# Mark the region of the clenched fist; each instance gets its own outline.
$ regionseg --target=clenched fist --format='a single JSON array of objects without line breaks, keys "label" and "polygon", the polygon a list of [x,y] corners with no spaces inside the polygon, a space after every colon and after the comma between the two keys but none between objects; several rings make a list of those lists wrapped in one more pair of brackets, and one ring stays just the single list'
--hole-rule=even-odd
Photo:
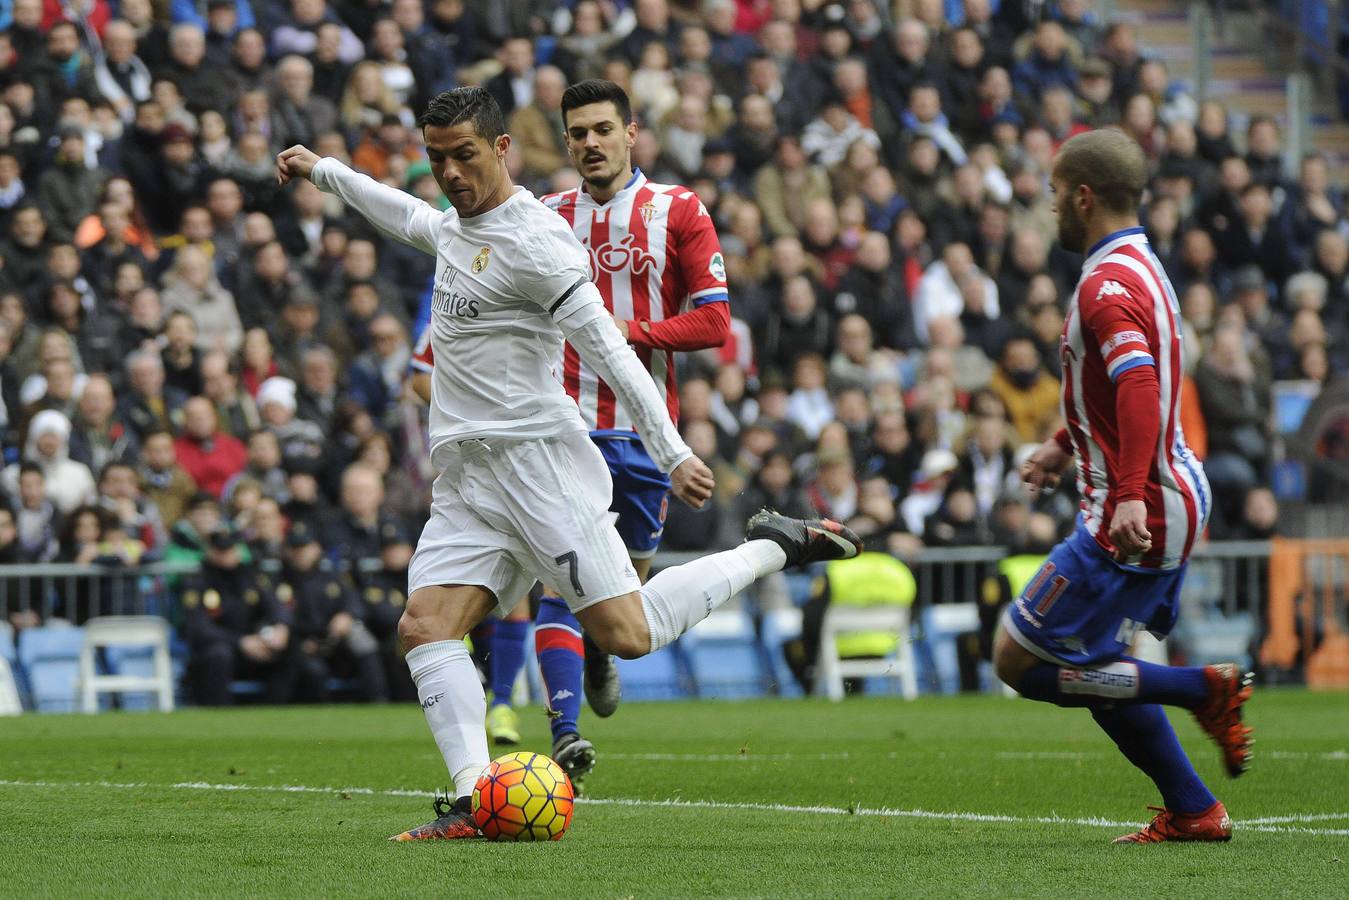
[{"label": "clenched fist", "polygon": [[286,185],[294,178],[309,179],[315,166],[321,158],[312,151],[302,145],[295,145],[277,154],[278,181],[282,186]]}]

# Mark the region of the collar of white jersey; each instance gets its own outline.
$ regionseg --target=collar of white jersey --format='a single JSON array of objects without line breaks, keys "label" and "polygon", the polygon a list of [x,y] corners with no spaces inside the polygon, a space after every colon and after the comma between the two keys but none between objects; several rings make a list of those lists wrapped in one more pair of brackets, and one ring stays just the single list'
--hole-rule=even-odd
[{"label": "collar of white jersey", "polygon": [[1140,238],[1145,239],[1145,229],[1140,225],[1119,230],[1107,235],[1099,241],[1088,251],[1084,266],[1084,271],[1090,271],[1091,267],[1126,243],[1139,243]]},{"label": "collar of white jersey", "polygon": [[597,202],[585,189],[584,183],[578,190],[578,197],[584,197],[589,203],[599,207],[604,207],[614,202],[629,192],[646,184],[648,180],[639,167],[634,167],[633,175],[627,183],[607,201],[603,203]]},{"label": "collar of white jersey", "polygon": [[459,217],[460,224],[475,226],[488,224],[519,199],[523,195],[531,193],[521,185],[516,185],[511,196],[497,206],[472,217]]}]

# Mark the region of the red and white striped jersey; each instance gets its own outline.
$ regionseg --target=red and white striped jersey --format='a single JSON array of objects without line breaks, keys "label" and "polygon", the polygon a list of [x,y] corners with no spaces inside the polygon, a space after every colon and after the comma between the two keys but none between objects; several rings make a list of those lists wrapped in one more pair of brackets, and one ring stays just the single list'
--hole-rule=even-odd
[{"label": "red and white striped jersey", "polygon": [[1080,280],[1068,307],[1061,348],[1064,372],[1062,410],[1075,452],[1083,525],[1109,554],[1115,552],[1107,533],[1117,503],[1112,491],[1119,479],[1122,423],[1116,421],[1116,381],[1123,372],[1142,365],[1154,365],[1160,389],[1160,431],[1144,494],[1153,549],[1135,565],[1144,569],[1172,569],[1182,565],[1208,522],[1211,493],[1201,465],[1186,443],[1178,416],[1183,372],[1179,306],[1175,292],[1140,228],[1125,229],[1108,236],[1089,251]]},{"label": "red and white striped jersey", "polygon": [[[724,262],[713,221],[698,197],[686,187],[651,182],[638,169],[628,184],[606,203],[598,204],[581,188],[542,197],[541,201],[561,215],[590,254],[591,276],[611,313],[621,320],[658,323],[705,304],[729,301]],[[562,373],[564,388],[577,402],[589,429],[632,431],[633,421],[611,390],[568,343],[563,350]],[[666,400],[672,421],[678,422],[678,395],[673,351],[636,346],[634,350]]]}]

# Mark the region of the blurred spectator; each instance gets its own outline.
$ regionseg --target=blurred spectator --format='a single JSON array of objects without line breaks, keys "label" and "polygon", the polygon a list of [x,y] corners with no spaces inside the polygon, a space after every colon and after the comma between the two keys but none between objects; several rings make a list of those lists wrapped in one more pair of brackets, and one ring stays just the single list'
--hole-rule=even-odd
[{"label": "blurred spectator", "polygon": [[[482,85],[496,100],[504,115],[509,117],[516,109],[528,106],[534,99],[535,54],[533,44],[527,36],[510,36],[502,44],[496,55],[502,66],[502,71]],[[628,54],[629,59],[635,62],[638,54]],[[638,33],[634,31],[629,38]]]},{"label": "blurred spectator", "polygon": [[182,434],[174,444],[178,463],[201,489],[217,497],[221,496],[225,484],[245,466],[248,452],[242,442],[219,428],[215,410],[210,401],[203,397],[193,397],[184,404],[184,425]]},{"label": "blurred spectator", "polygon": [[1235,516],[1240,498],[1266,476],[1271,450],[1267,428],[1271,403],[1268,376],[1260,374],[1247,349],[1242,331],[1235,325],[1225,325],[1215,329],[1212,345],[1199,363],[1194,376],[1208,430],[1209,455],[1205,461],[1205,472],[1211,484],[1219,512],[1225,516]]},{"label": "blurred spectator", "polygon": [[[88,466],[69,458],[70,421],[63,413],[48,409],[38,413],[29,424],[23,455],[24,461],[37,465],[44,477],[44,491],[59,513],[66,514],[81,504],[91,501],[95,494],[95,483]],[[21,464],[15,463],[5,468],[0,475],[0,484],[11,497],[20,491]]]},{"label": "blurred spectator", "polygon": [[170,526],[169,544],[165,549],[165,560],[169,562],[199,562],[204,558],[210,536],[225,526],[225,522],[219,500],[206,492],[197,492],[190,497],[184,507],[183,515]]},{"label": "blurred spectator", "polygon": [[508,130],[522,155],[522,174],[526,182],[543,180],[567,164],[567,151],[563,138],[564,129],[561,108],[562,97],[567,85],[565,75],[556,66],[540,66],[534,73],[533,99],[530,103],[515,110],[510,116]]},{"label": "blurred spectator", "polygon": [[754,194],[769,229],[776,236],[798,236],[805,224],[806,210],[814,199],[828,199],[831,193],[828,175],[823,169],[810,164],[799,138],[794,135],[785,134],[778,137],[774,165],[763,167],[754,180]]},{"label": "blurred spectator", "polygon": [[194,321],[190,315],[180,310],[169,315],[165,320],[161,356],[165,372],[166,385],[189,396],[201,393],[202,384],[199,366],[200,353],[196,347],[198,332]]},{"label": "blurred spectator", "polygon": [[930,264],[919,283],[913,305],[914,325],[919,340],[927,344],[929,337],[928,328],[931,321],[938,317],[960,315],[964,307],[960,282],[967,274],[974,273],[982,284],[985,298],[984,315],[995,319],[999,313],[997,289],[992,279],[977,270],[969,246],[961,242],[952,242],[944,248],[941,259]]},{"label": "blurred spectator", "polygon": [[20,463],[17,475],[17,490],[7,486],[6,490],[12,496],[16,496],[15,515],[17,534],[18,552],[24,562],[45,562],[54,558],[58,549],[57,535],[62,523],[61,515],[47,493],[46,477],[42,468],[33,462]]},{"label": "blurred spectator", "polygon": [[173,265],[166,274],[161,299],[166,312],[182,311],[190,316],[196,327],[196,348],[202,351],[218,347],[232,354],[238,350],[243,341],[243,330],[233,297],[220,283],[206,254],[195,246],[186,246],[175,253]]},{"label": "blurred spectator", "polygon": [[188,396],[178,389],[166,385],[164,364],[157,353],[139,349],[128,356],[126,364],[128,388],[121,399],[117,416],[142,440],[149,431],[159,429],[177,430],[183,422],[183,408]]},{"label": "blurred spectator", "polygon": [[341,509],[336,517],[325,522],[323,528],[323,544],[330,558],[336,561],[379,557],[381,529],[387,524],[398,525],[384,513],[384,491],[382,479],[377,471],[363,464],[353,464],[346,469],[341,478]]},{"label": "blurred spectator", "polygon": [[388,314],[377,316],[370,324],[370,335],[373,346],[355,360],[349,375],[349,395],[378,421],[387,414],[400,393],[402,380],[411,356],[411,350],[402,326],[394,316]]},{"label": "blurred spectator", "polygon": [[1020,443],[1037,443],[1046,437],[1059,416],[1060,382],[1046,371],[1033,342],[1026,336],[1017,336],[1007,342],[989,384],[990,388],[1000,397],[1006,406],[1010,420]]},{"label": "blurred spectator", "polygon": [[70,241],[83,218],[94,211],[94,205],[107,175],[100,170],[89,168],[86,160],[84,131],[75,126],[65,126],[61,131],[59,144],[51,166],[43,174],[37,183],[37,196],[46,213],[49,238],[59,241]]},{"label": "blurred spectator", "polygon": [[187,508],[189,502],[198,490],[195,481],[177,463],[176,447],[172,434],[166,430],[154,430],[142,436],[141,466],[139,471],[143,491],[147,499],[157,507],[165,525],[171,527],[178,522]]},{"label": "blurred spectator", "polygon": [[189,676],[195,701],[203,705],[222,705],[231,701],[230,686],[236,676],[263,679],[269,703],[290,702],[300,670],[298,649],[290,638],[290,617],[276,599],[271,581],[243,562],[237,538],[228,528],[217,528],[209,534],[200,574],[188,578],[183,585],[184,633],[191,649]]},{"label": "blurred spectator", "polygon": [[151,553],[162,550],[167,541],[167,532],[156,505],[142,494],[139,475],[129,462],[113,461],[101,470],[98,481],[98,505],[107,518],[107,523],[118,525],[128,540],[139,542],[142,552]]},{"label": "blurred spectator", "polygon": [[[839,283],[834,300],[834,311],[838,317],[858,315],[869,325],[868,339],[875,337],[882,347],[905,351],[915,345],[913,318],[903,280],[893,264],[890,243],[882,233],[868,231],[859,242],[855,263]],[[843,325],[841,320],[838,333],[842,347]]]},{"label": "blurred spectator", "polygon": [[276,435],[283,456],[303,456],[317,459],[323,452],[324,434],[316,424],[297,418],[296,384],[291,380],[283,377],[274,377],[269,379],[260,387],[256,398],[258,410],[264,426]]},{"label": "blurred spectator", "polygon": [[905,527],[911,534],[923,535],[928,517],[937,512],[943,502],[947,488],[951,483],[959,464],[957,457],[948,449],[931,449],[924,454],[911,488],[901,501],[900,510]]},{"label": "blurred spectator", "polygon": [[136,436],[121,422],[115,418],[115,398],[111,383],[105,375],[93,375],[88,378],[79,397],[77,413],[72,423],[69,452],[72,460],[84,464],[92,471],[102,472],[110,462],[135,460],[139,456],[140,446]]},{"label": "blurred spectator", "polygon": [[294,629],[292,639],[299,643],[301,675],[298,690],[303,698],[323,700],[328,698],[327,681],[332,676],[354,676],[358,684],[357,695],[368,701],[387,701],[384,672],[376,640],[366,629],[362,618],[363,610],[350,576],[339,573],[325,557],[317,534],[301,521],[291,526],[285,540],[282,568],[276,590],[280,601],[289,607]]},{"label": "blurred spectator", "polygon": [[237,378],[231,370],[228,356],[222,350],[210,350],[200,358],[199,370],[203,387],[202,395],[212,403],[215,409],[218,425],[222,431],[242,440],[261,426],[261,420],[252,397],[239,387]]}]

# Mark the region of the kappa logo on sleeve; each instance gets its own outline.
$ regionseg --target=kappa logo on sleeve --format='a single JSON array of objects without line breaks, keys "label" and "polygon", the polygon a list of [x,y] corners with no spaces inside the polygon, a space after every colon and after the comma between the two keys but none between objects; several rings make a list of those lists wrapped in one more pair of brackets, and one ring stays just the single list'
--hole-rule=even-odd
[{"label": "kappa logo on sleeve", "polygon": [[1117,282],[1112,280],[1107,280],[1101,286],[1095,299],[1100,300],[1103,298],[1111,296],[1128,296],[1129,292],[1126,288]]}]

